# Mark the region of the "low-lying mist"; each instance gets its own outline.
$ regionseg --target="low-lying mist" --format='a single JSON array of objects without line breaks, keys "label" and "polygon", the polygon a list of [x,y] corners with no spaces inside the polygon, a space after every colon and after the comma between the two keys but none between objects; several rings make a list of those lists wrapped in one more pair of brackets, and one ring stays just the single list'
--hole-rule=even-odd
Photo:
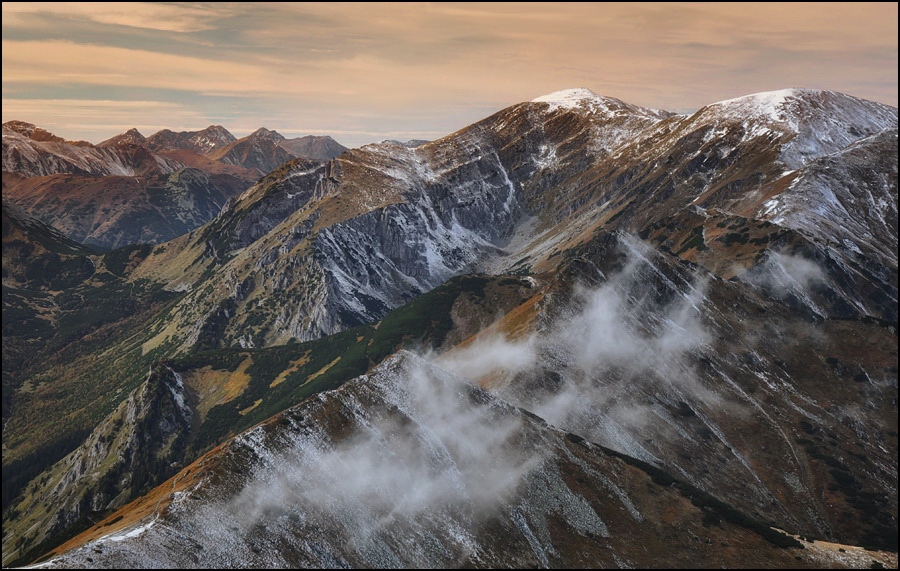
[{"label": "low-lying mist", "polygon": [[703,317],[707,281],[702,277],[675,283],[655,266],[639,243],[624,240],[625,260],[622,270],[606,277],[601,285],[591,288],[576,285],[568,310],[531,337],[514,341],[497,337],[480,340],[436,359],[437,364],[474,381],[503,375],[506,383],[491,383],[501,398],[530,410],[556,426],[632,454],[649,459],[653,457],[639,446],[636,434],[661,411],[657,405],[660,399],[676,406],[682,403],[718,404],[719,399],[700,379],[691,356],[709,345],[710,333]]},{"label": "low-lying mist", "polygon": [[375,535],[396,526],[406,526],[422,518],[445,518],[472,521],[492,512],[512,495],[524,475],[541,463],[540,455],[523,444],[522,413],[489,397],[484,391],[410,354],[400,354],[361,380],[339,391],[347,436],[338,438],[318,428],[289,433],[286,447],[279,446],[277,458],[266,451],[254,477],[225,510],[244,527],[290,512],[309,522],[324,518],[346,530],[354,541],[365,542]]}]

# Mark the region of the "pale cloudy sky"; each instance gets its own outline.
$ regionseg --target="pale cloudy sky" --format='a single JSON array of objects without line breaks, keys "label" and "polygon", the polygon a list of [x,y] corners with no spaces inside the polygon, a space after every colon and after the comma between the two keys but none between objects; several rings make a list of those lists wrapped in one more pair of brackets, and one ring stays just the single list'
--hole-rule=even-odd
[{"label": "pale cloudy sky", "polygon": [[2,3],[2,120],[27,120],[67,138],[97,142],[135,126],[146,136],[162,128],[189,131],[220,123],[240,137],[263,125],[287,136],[329,134],[348,147],[385,139],[438,138],[510,105],[561,89],[580,86],[636,104],[684,112],[721,99],[793,86],[829,89],[898,106],[898,3],[365,3]]}]

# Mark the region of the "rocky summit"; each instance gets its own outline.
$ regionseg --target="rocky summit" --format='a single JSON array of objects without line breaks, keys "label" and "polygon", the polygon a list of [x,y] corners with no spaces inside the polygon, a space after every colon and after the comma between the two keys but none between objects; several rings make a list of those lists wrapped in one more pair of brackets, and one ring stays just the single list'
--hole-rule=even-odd
[{"label": "rocky summit", "polygon": [[[897,109],[836,92],[792,88],[713,103],[689,115],[642,107],[575,88],[514,105],[446,137],[413,145],[387,141],[327,157],[277,158],[293,149],[278,132],[262,129],[243,139],[170,132],[147,137],[131,131],[90,151],[139,147],[172,161],[179,156],[265,172],[253,185],[225,199],[208,222],[188,213],[207,171],[190,166],[165,174],[172,217],[190,218],[192,227],[171,240],[95,253],[6,202],[6,189],[40,173],[4,174],[4,350],[3,563],[75,567],[712,567],[897,567]],[[17,123],[4,128],[4,170],[8,129],[22,166],[33,147],[70,144]],[[26,164],[50,168],[68,157],[61,152]]]}]

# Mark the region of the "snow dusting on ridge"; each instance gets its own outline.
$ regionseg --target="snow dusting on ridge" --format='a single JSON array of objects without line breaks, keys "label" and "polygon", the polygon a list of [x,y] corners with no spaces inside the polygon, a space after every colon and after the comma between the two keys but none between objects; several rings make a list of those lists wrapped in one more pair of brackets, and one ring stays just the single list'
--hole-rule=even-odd
[{"label": "snow dusting on ridge", "polygon": [[746,112],[748,115],[761,116],[767,116],[774,121],[784,121],[785,117],[782,109],[785,103],[788,98],[797,96],[798,90],[792,88],[774,91],[762,92],[718,102],[711,105],[711,107],[715,106],[730,107]]}]

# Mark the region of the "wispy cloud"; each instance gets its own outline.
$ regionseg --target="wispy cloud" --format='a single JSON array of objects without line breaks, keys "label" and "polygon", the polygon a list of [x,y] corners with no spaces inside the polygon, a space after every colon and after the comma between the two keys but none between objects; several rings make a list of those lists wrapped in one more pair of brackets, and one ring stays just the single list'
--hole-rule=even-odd
[{"label": "wispy cloud", "polygon": [[206,59],[141,50],[51,40],[47,41],[3,41],[3,82],[58,85],[68,83],[90,83],[99,87],[126,85],[133,87],[162,88],[177,88],[202,93],[213,91],[236,93],[259,90],[256,86],[267,77],[265,71],[250,65],[226,61],[213,61]]},{"label": "wispy cloud", "polygon": [[413,520],[436,515],[440,520],[457,510],[472,518],[498,510],[527,474],[541,465],[540,452],[518,444],[525,436],[525,426],[520,415],[483,401],[465,382],[411,359],[378,368],[366,382],[375,389],[367,397],[383,404],[358,406],[359,415],[347,419],[344,428],[351,435],[339,440],[322,429],[290,435],[290,446],[282,451],[278,468],[260,462],[256,475],[236,498],[222,508],[216,518],[226,517],[248,529],[263,518],[282,511],[302,509],[306,513],[320,512],[338,520],[357,537],[369,537],[391,530],[398,520]]},{"label": "wispy cloud", "polygon": [[552,424],[641,457],[648,458],[638,441],[648,424],[659,421],[658,399],[687,402],[700,407],[721,406],[720,398],[706,386],[696,368],[694,358],[708,348],[711,341],[706,304],[706,283],[701,275],[690,283],[661,287],[673,296],[661,294],[654,284],[660,270],[645,255],[643,244],[627,239],[623,242],[626,264],[596,288],[576,288],[570,308],[534,335],[522,340],[480,339],[437,358],[435,363],[459,375],[490,385],[504,400],[525,407]]},{"label": "wispy cloud", "polygon": [[123,3],[93,2],[58,2],[50,3],[28,2],[8,2],[3,5],[4,26],[27,27],[33,26],[34,20],[28,20],[27,15],[44,15],[87,20],[102,24],[185,33],[214,29],[213,21],[222,15],[221,4],[213,4],[221,8],[201,7],[194,5],[177,5],[145,2]]}]

